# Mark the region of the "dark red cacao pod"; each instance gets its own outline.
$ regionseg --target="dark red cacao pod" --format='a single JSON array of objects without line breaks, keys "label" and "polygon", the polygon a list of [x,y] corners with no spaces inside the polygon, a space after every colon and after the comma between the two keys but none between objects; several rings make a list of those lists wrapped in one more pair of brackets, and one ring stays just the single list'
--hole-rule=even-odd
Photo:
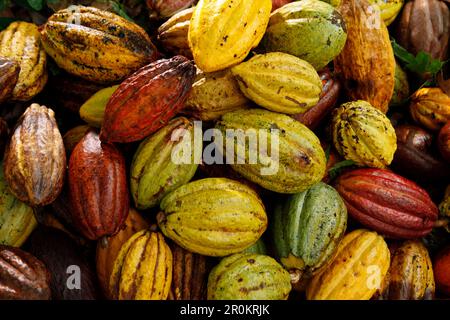
[{"label": "dark red cacao pod", "polygon": [[396,127],[397,147],[391,167],[394,171],[414,180],[427,182],[446,181],[450,178],[450,167],[441,158],[437,152],[433,154],[433,135],[424,130],[419,127],[411,125],[401,125]]},{"label": "dark red cacao pod", "polygon": [[338,177],[335,183],[335,187],[343,199],[350,215],[366,227],[392,238],[405,239],[420,238],[430,233],[438,217],[438,208],[432,201],[427,192],[414,183],[388,170],[363,168],[349,171]]},{"label": "dark red cacao pod", "polygon": [[49,300],[51,296],[50,287],[50,275],[44,263],[32,255],[18,248],[8,246],[0,245],[0,300]]},{"label": "dark red cacao pod", "polygon": [[336,106],[341,90],[341,84],[339,80],[333,76],[328,68],[318,73],[321,79],[323,87],[319,102],[315,106],[304,113],[294,115],[293,118],[294,118],[302,123],[312,130],[318,127],[319,125],[324,119],[332,110]]},{"label": "dark red cacao pod", "polygon": [[162,59],[143,67],[122,83],[111,97],[106,107],[104,120],[100,137],[102,141],[123,143],[141,140],[162,127],[183,108],[195,78],[196,70],[193,62],[182,56],[176,56],[170,59]]},{"label": "dark red cacao pod", "polygon": [[129,197],[125,161],[121,153],[113,145],[101,142],[96,132],[90,130],[82,139],[74,149],[70,157],[68,178],[69,182],[69,188],[72,210],[72,219],[81,234],[92,240],[96,240],[102,237],[115,234],[123,224],[128,214],[129,208]]},{"label": "dark red cacao pod", "polygon": [[445,126],[441,128],[438,138],[438,145],[440,152],[446,161],[450,163],[450,121],[448,122],[447,122]]},{"label": "dark red cacao pod", "polygon": [[450,246],[447,246],[441,251],[437,254],[435,258],[433,263],[434,275],[436,283],[437,289],[442,293],[450,297]]},{"label": "dark red cacao pod", "polygon": [[294,0],[272,0],[272,11],[273,11],[287,4],[288,3],[292,2]]}]

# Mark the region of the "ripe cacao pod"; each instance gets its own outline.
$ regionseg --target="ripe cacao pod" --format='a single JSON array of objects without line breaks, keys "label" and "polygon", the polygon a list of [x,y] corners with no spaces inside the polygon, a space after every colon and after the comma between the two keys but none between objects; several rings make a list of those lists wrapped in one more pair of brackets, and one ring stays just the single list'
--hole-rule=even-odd
[{"label": "ripe cacao pod", "polygon": [[4,155],[5,150],[6,146],[9,141],[10,137],[10,132],[8,124],[4,119],[0,117],[0,155]]},{"label": "ripe cacao pod", "polygon": [[141,67],[157,59],[158,53],[144,29],[137,25],[117,15],[110,12],[91,7],[76,6],[71,7],[58,11],[51,16],[41,30],[42,38],[42,43],[46,51],[55,61],[59,67],[72,74],[94,82],[108,83],[122,80]]},{"label": "ripe cacao pod", "polygon": [[115,142],[131,142],[141,140],[162,127],[183,108],[195,78],[195,68],[192,62],[181,56],[177,56],[170,59],[162,59],[143,67],[119,85],[119,87],[110,98],[106,106],[105,115],[100,137],[102,141]]},{"label": "ripe cacao pod", "polygon": [[[306,126],[286,115],[259,109],[250,109],[231,112],[224,115],[220,121],[216,124],[216,128],[220,129],[225,137],[223,145],[223,153],[229,153],[228,150],[234,150],[237,156],[237,162],[234,154],[226,156],[227,163],[232,162],[231,167],[247,179],[261,186],[266,189],[280,193],[293,193],[302,192],[322,179],[325,174],[326,158],[318,138]],[[261,147],[265,144],[271,147],[272,151],[269,158],[267,150]],[[251,155],[259,155],[259,163],[253,159]],[[234,130],[234,135],[226,134],[226,130]],[[248,136],[250,141],[246,144],[242,137]],[[242,149],[246,149],[244,154]],[[240,135],[243,130],[244,134]]]},{"label": "ripe cacao pod", "polygon": [[445,295],[450,296],[450,247],[447,247],[440,251],[434,260],[434,273],[437,289]]},{"label": "ripe cacao pod", "polygon": [[[343,239],[338,248],[336,256],[332,262],[319,273],[313,277],[307,288],[306,294],[307,300],[368,300],[374,295],[387,273],[390,265],[390,253],[387,245],[381,236],[375,232],[359,229],[346,235]],[[377,275],[375,278],[373,274]]]},{"label": "ripe cacao pod", "polygon": [[[183,117],[179,117],[172,120],[164,127],[151,136],[144,140],[139,146],[133,158],[130,175],[130,185],[131,191],[135,204],[138,209],[144,209],[153,207],[158,205],[162,198],[179,187],[189,182],[196,172],[201,155],[203,149],[201,141],[194,141],[194,123]],[[184,154],[186,149],[189,154]],[[177,159],[173,157],[176,154]],[[196,163],[196,157],[199,159]]]},{"label": "ripe cacao pod", "polygon": [[106,242],[99,241],[97,244],[96,255],[96,264],[97,276],[104,293],[109,298],[113,297],[109,291],[109,283],[110,277],[113,271],[114,263],[123,244],[136,233],[149,227],[149,225],[136,210],[130,208],[129,214],[123,226],[117,234],[107,238]]},{"label": "ripe cacao pod", "polygon": [[97,92],[88,99],[80,108],[79,112],[80,118],[86,122],[89,126],[100,128],[102,125],[106,106],[113,93],[118,89],[118,85],[102,89]]},{"label": "ripe cacao pod", "polygon": [[114,299],[123,300],[166,300],[169,295],[172,279],[172,266],[173,260],[171,250],[166,243],[162,234],[158,232],[154,232],[147,230],[142,230],[135,234],[122,246],[114,263],[113,271],[110,280],[110,291]]},{"label": "ripe cacao pod", "polygon": [[267,218],[262,201],[252,189],[241,183],[225,178],[207,178],[191,182],[182,186],[162,199],[160,206],[163,211],[157,215],[158,224],[165,236],[171,239],[183,248],[192,252],[208,256],[224,256],[242,251],[256,242],[267,228]]},{"label": "ripe cacao pod", "polygon": [[406,100],[408,99],[410,95],[410,91],[408,79],[407,74],[406,74],[398,63],[396,63],[395,72],[395,79],[394,90],[393,95],[389,104],[389,106],[394,106],[402,104]]},{"label": "ripe cacao pod", "polygon": [[251,103],[240,90],[239,86],[230,69],[226,69],[219,71],[210,73],[198,72],[186,103],[186,109],[184,112],[194,117],[204,121],[212,120],[216,120],[226,113],[236,110],[246,108]]},{"label": "ripe cacao pod", "polygon": [[272,5],[271,0],[200,0],[194,10],[190,23],[188,34],[188,41],[196,64],[202,71],[207,72],[219,71],[239,63],[243,61],[247,56],[252,48],[256,47],[259,43],[265,32],[270,16]]},{"label": "ripe cacao pod", "polygon": [[347,37],[347,30],[341,14],[330,5],[324,2],[316,0],[305,0],[301,1],[295,1],[280,8],[272,13],[270,19],[266,32],[262,41],[262,48],[267,52],[284,52],[298,57],[308,62],[317,70],[321,70],[339,54],[344,47]]},{"label": "ripe cacao pod", "polygon": [[288,3],[292,2],[292,0],[272,0],[272,12],[281,7],[287,4]]},{"label": "ripe cacao pod", "polygon": [[389,119],[382,112],[375,108],[368,102],[360,100],[360,101],[345,103],[333,111],[333,118],[331,127],[333,138],[333,142],[336,149],[345,159],[354,161],[358,166],[366,166],[378,168],[384,168],[391,163],[397,148],[396,137],[395,131]]},{"label": "ripe cacao pod", "polygon": [[7,101],[11,96],[16,85],[19,77],[20,67],[19,63],[12,59],[0,57],[0,104]]},{"label": "ripe cacao pod", "polygon": [[400,12],[403,6],[404,2],[404,0],[369,0],[370,3],[379,7],[381,17],[383,20],[386,26],[389,26],[396,18]]},{"label": "ripe cacao pod", "polygon": [[146,0],[147,6],[150,12],[150,18],[168,18],[192,5],[197,1],[193,0]]},{"label": "ripe cacao pod", "polygon": [[44,263],[39,260],[30,254],[18,248],[0,245],[0,300],[49,300],[51,296],[50,287],[50,275]]},{"label": "ripe cacao pod", "polygon": [[387,112],[389,104],[393,95],[395,83],[395,59],[387,28],[381,19],[379,10],[374,10],[368,0],[344,0],[338,9],[344,18],[348,33],[347,41],[344,48],[334,61],[335,71],[344,79],[344,87],[348,96],[352,100],[363,100],[368,101],[371,105],[385,113]]},{"label": "ripe cacao pod", "polygon": [[274,52],[261,55],[256,55],[251,59],[236,66],[231,69],[233,74],[238,82],[241,90],[245,96],[266,109],[277,112],[290,114],[303,113],[318,103],[322,88],[322,84],[319,76],[313,67],[307,62],[292,55],[280,52]]},{"label": "ripe cacao pod", "polygon": [[413,119],[419,124],[430,130],[437,131],[441,129],[450,119],[450,97],[439,88],[421,88],[413,94],[410,108],[410,112]]},{"label": "ripe cacao pod", "polygon": [[64,134],[63,139],[65,149],[67,156],[68,157],[69,157],[73,150],[80,140],[84,137],[86,133],[92,129],[90,126],[86,125],[81,125],[73,128],[69,130]]},{"label": "ripe cacao pod", "polygon": [[369,228],[392,238],[403,239],[420,238],[430,233],[438,216],[438,209],[432,201],[426,191],[421,188],[413,182],[387,170],[366,168],[349,171],[340,176],[335,182],[336,188],[345,202],[349,215]]},{"label": "ripe cacao pod", "polygon": [[290,277],[288,272],[272,258],[268,256],[257,254],[242,253],[232,255],[223,259],[211,272],[208,279],[208,300],[287,300],[291,289]]},{"label": "ripe cacao pod", "polygon": [[347,210],[343,201],[336,190],[327,184],[319,182],[304,192],[289,196],[289,198],[277,205],[272,219],[272,236],[275,250],[275,254],[284,267],[292,273],[298,273],[308,278],[314,274],[332,259],[345,232],[347,224]]},{"label": "ripe cacao pod", "polygon": [[28,101],[41,92],[47,82],[48,76],[46,68],[47,58],[41,43],[41,39],[38,28],[35,24],[21,21],[17,21],[11,23],[4,31],[0,32],[0,56],[14,60],[19,64],[20,68],[18,79],[13,89],[11,99],[18,101]]},{"label": "ripe cacao pod", "polygon": [[101,142],[98,136],[94,131],[89,131],[82,139],[73,150],[70,158],[68,178],[72,211],[72,218],[79,232],[89,239],[96,240],[102,237],[112,235],[119,231],[128,215],[129,203],[125,161],[121,153],[112,145]]},{"label": "ripe cacao pod", "polygon": [[450,12],[447,6],[443,1],[437,0],[413,0],[405,4],[397,29],[397,39],[400,45],[416,56],[421,51],[429,53],[435,59],[445,61],[448,55],[447,51],[448,47],[450,24]]},{"label": "ripe cacao pod", "polygon": [[55,119],[53,110],[37,104],[32,104],[19,119],[5,152],[4,169],[5,178],[13,194],[20,200],[32,206],[41,206],[46,205],[54,201],[62,190],[65,176],[66,162],[66,158],[63,141]]},{"label": "ripe cacao pod", "polygon": [[446,161],[450,163],[450,119],[441,129],[438,136],[438,143],[439,151]]}]

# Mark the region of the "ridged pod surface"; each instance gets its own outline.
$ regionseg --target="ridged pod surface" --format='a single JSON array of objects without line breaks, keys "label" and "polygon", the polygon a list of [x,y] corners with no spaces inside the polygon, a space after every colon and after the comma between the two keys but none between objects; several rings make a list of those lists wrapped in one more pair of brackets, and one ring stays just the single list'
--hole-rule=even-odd
[{"label": "ridged pod surface", "polygon": [[71,7],[58,11],[51,16],[41,30],[42,38],[42,43],[46,51],[61,68],[72,74],[94,82],[107,83],[121,80],[128,76],[141,67],[157,59],[158,53],[144,29],[128,20],[110,12],[91,7],[76,6]]},{"label": "ridged pod surface", "polygon": [[0,56],[14,60],[19,64],[20,68],[18,79],[12,92],[11,100],[28,101],[42,91],[47,82],[48,76],[46,68],[47,57],[41,43],[41,39],[37,25],[30,23],[21,21],[17,21],[11,23],[4,31],[0,32]]},{"label": "ridged pod surface", "polygon": [[110,280],[110,291],[114,299],[123,300],[166,300],[169,295],[172,279],[172,265],[173,261],[170,247],[166,243],[162,234],[158,232],[154,232],[147,230],[142,230],[131,237],[122,247],[114,263],[114,267]]},{"label": "ridged pod surface", "polygon": [[2,57],[0,57],[0,104],[9,100],[15,87],[19,77],[20,65],[15,60]]},{"label": "ridged pod surface", "polygon": [[97,92],[88,99],[80,108],[79,112],[80,118],[86,122],[89,125],[93,127],[100,128],[103,122],[105,111],[106,106],[109,100],[118,87],[118,85],[102,89]]},{"label": "ridged pod surface", "polygon": [[408,98],[410,94],[410,89],[407,75],[405,72],[398,63],[396,63],[395,74],[395,79],[394,92],[390,102],[389,106],[393,106],[401,104],[405,102]]},{"label": "ridged pod surface", "polygon": [[223,259],[211,272],[208,279],[208,300],[287,300],[291,289],[290,277],[287,271],[271,257],[265,255],[246,253],[232,255]]},{"label": "ridged pod surface", "polygon": [[150,11],[150,18],[166,18],[170,17],[179,12],[189,7],[194,4],[197,0],[146,0],[147,7]]},{"label": "ridged pod surface", "polygon": [[346,235],[340,244],[335,258],[326,268],[322,269],[320,273],[313,277],[307,288],[306,294],[307,300],[369,300],[374,294],[383,281],[388,271],[390,263],[390,253],[387,245],[381,236],[374,232],[358,229]]},{"label": "ridged pod surface", "polygon": [[163,211],[157,217],[159,227],[165,235],[187,250],[196,253],[209,256],[224,256],[242,251],[256,242],[267,228],[267,218],[264,206],[261,200],[253,190],[244,184],[225,178],[207,178],[189,183],[175,190],[163,199],[160,206]]},{"label": "ridged pod surface", "polygon": [[67,156],[68,158],[75,147],[88,131],[92,130],[92,127],[91,127],[87,125],[81,125],[70,129],[64,134],[63,139],[65,149]]},{"label": "ridged pod surface", "polygon": [[[249,109],[231,112],[224,115],[220,121],[216,124],[216,128],[220,129],[224,137],[223,154],[227,153],[226,148],[234,150],[234,156],[228,155],[226,160],[232,162],[231,167],[244,177],[266,189],[280,193],[293,193],[302,192],[322,179],[325,174],[326,158],[319,140],[312,131],[299,122],[286,115],[260,109]],[[239,138],[239,132],[246,134],[260,145],[258,150],[255,143],[246,143],[245,145],[232,135],[226,135],[226,130],[232,129]],[[261,147],[264,143],[275,152],[271,153]],[[252,164],[252,157],[259,154],[259,160]]]},{"label": "ridged pod surface", "polygon": [[437,131],[443,127],[450,119],[450,97],[439,88],[422,88],[416,91],[412,97],[410,108],[410,114],[415,121],[426,128],[433,131]]},{"label": "ridged pod surface", "polygon": [[358,166],[366,166],[378,168],[384,168],[392,162],[397,147],[397,143],[395,131],[389,119],[382,112],[375,108],[368,102],[362,100],[342,104],[339,108],[334,110],[331,128],[332,132],[334,145],[336,149],[345,159],[354,161]]},{"label": "ridged pod surface", "polygon": [[239,84],[241,91],[250,99],[260,106],[272,111],[289,114],[302,113],[306,111],[317,104],[322,90],[322,83],[320,78],[315,69],[307,62],[292,55],[280,52],[273,52],[252,57],[251,59],[236,66],[231,69],[234,76]]},{"label": "ridged pod surface", "polygon": [[200,0],[196,6],[190,22],[188,37],[189,44],[196,64],[202,71],[207,72],[218,71],[239,63],[243,61],[247,56],[252,48],[256,47],[259,43],[265,32],[270,16],[272,5],[272,0]]},{"label": "ridged pod surface", "polygon": [[378,232],[393,238],[405,239],[420,238],[430,233],[438,216],[438,209],[431,199],[427,192],[414,183],[388,170],[376,169],[356,169],[343,174],[335,181],[335,187],[343,199],[351,216],[367,227]]}]

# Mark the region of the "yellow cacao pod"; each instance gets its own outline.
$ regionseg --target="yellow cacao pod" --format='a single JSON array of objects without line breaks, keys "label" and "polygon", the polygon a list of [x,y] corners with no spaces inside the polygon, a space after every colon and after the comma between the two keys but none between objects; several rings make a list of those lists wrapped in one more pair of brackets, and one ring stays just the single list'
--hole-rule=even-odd
[{"label": "yellow cacao pod", "polygon": [[177,189],[165,197],[161,202],[160,206],[163,211],[157,217],[159,227],[165,235],[187,250],[196,253],[209,256],[224,256],[242,251],[254,244],[260,237],[267,227],[267,218],[264,206],[257,194],[249,187],[241,183],[225,178],[208,178],[189,183]]},{"label": "yellow cacao pod", "polygon": [[410,107],[410,112],[413,119],[418,123],[431,130],[436,131],[445,125],[450,119],[450,97],[440,88],[422,88],[414,93]]},{"label": "yellow cacao pod", "polygon": [[18,80],[13,90],[11,99],[19,101],[28,101],[41,92],[47,82],[48,76],[46,68],[46,54],[41,43],[41,37],[37,26],[31,23],[19,21],[11,23],[4,31],[0,32],[0,56],[6,57],[16,61],[20,66],[20,70]]},{"label": "yellow cacao pod", "polygon": [[112,95],[118,87],[118,85],[102,89],[97,92],[86,101],[80,108],[79,112],[81,119],[85,121],[89,126],[100,128],[103,122],[106,105]]},{"label": "yellow cacao pod", "polygon": [[332,262],[312,278],[307,288],[306,295],[308,300],[369,300],[381,285],[388,271],[390,262],[390,253],[387,244],[381,236],[374,232],[363,230],[355,230],[345,236],[338,248],[336,256]]},{"label": "yellow cacao pod", "polygon": [[332,132],[334,145],[337,150],[345,159],[354,161],[358,166],[366,166],[378,168],[384,168],[392,162],[394,154],[397,148],[397,143],[395,131],[390,121],[384,113],[373,107],[367,102],[362,100],[343,104],[333,111],[332,128]]},{"label": "yellow cacao pod", "polygon": [[165,241],[161,233],[148,230],[143,230],[135,234],[124,243],[119,252],[115,261],[109,284],[111,294],[113,299],[124,300],[166,300],[169,294],[172,280],[172,255],[171,250]]},{"label": "yellow cacao pod", "polygon": [[272,6],[272,0],[200,0],[195,9],[191,19],[188,34],[188,40],[196,65],[205,72],[211,72],[221,70],[239,63],[243,61],[249,53],[251,49],[257,46],[261,40],[263,36],[269,20]]}]

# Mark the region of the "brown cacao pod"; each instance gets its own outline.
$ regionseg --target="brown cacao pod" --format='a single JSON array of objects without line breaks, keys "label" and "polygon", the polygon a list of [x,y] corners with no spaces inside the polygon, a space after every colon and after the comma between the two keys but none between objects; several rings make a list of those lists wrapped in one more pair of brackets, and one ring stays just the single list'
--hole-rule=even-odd
[{"label": "brown cacao pod", "polygon": [[3,118],[0,118],[0,156],[1,158],[4,154],[5,148],[8,142],[10,132],[8,124]]},{"label": "brown cacao pod", "polygon": [[446,246],[442,251],[440,251],[437,255],[434,260],[434,274],[437,287],[439,291],[446,295],[450,297],[450,246]]},{"label": "brown cacao pod", "polygon": [[25,112],[19,120],[13,133],[5,152],[4,169],[5,177],[13,194],[20,200],[32,206],[41,206],[46,205],[54,201],[61,191],[63,186],[65,174],[66,162],[66,158],[63,141],[55,119],[53,110],[37,104],[32,104]]},{"label": "brown cacao pod", "polygon": [[170,59],[163,59],[143,67],[123,82],[111,97],[106,107],[105,116],[100,135],[101,141],[114,142],[131,142],[143,139],[163,126],[183,108],[194,81],[196,71],[193,62],[182,56],[177,56]]},{"label": "brown cacao pod", "polygon": [[80,140],[83,138],[86,133],[92,129],[93,128],[87,125],[80,125],[69,130],[64,134],[63,139],[65,150],[68,157],[71,153]]},{"label": "brown cacao pod", "polygon": [[128,214],[129,208],[129,197],[126,173],[125,161],[121,153],[112,145],[100,141],[97,133],[91,131],[85,135],[72,152],[69,163],[69,173],[68,177],[73,220],[80,233],[89,239],[96,240],[102,237],[115,234],[122,226]]},{"label": "brown cacao pod", "polygon": [[11,96],[14,88],[18,80],[20,70],[20,66],[15,60],[6,58],[0,57],[0,104],[8,100]]},{"label": "brown cacao pod", "polygon": [[430,130],[437,131],[447,123],[450,119],[450,97],[439,88],[422,88],[416,91],[412,97],[410,108],[410,113],[413,119],[418,123]]},{"label": "brown cacao pod", "polygon": [[166,18],[170,17],[179,12],[193,5],[193,4],[198,1],[194,0],[146,0],[147,7],[150,11],[150,18]]},{"label": "brown cacao pod", "polygon": [[292,2],[292,0],[272,0],[272,11],[274,11],[279,8],[283,6],[288,3]]},{"label": "brown cacao pod", "polygon": [[422,51],[429,53],[435,59],[445,60],[448,55],[447,51],[449,38],[450,24],[450,13],[448,7],[443,1],[437,0],[413,0],[405,4],[397,30],[397,39],[400,45],[415,55]]},{"label": "brown cacao pod", "polygon": [[438,145],[440,152],[445,159],[450,163],[450,121],[448,121],[447,124],[442,127],[439,133],[438,138]]},{"label": "brown cacao pod", "polygon": [[369,228],[392,238],[405,239],[420,238],[430,233],[438,216],[438,208],[432,201],[427,192],[413,182],[387,170],[381,169],[366,169],[353,170],[345,173],[336,180],[335,187],[345,202],[350,216]]}]

